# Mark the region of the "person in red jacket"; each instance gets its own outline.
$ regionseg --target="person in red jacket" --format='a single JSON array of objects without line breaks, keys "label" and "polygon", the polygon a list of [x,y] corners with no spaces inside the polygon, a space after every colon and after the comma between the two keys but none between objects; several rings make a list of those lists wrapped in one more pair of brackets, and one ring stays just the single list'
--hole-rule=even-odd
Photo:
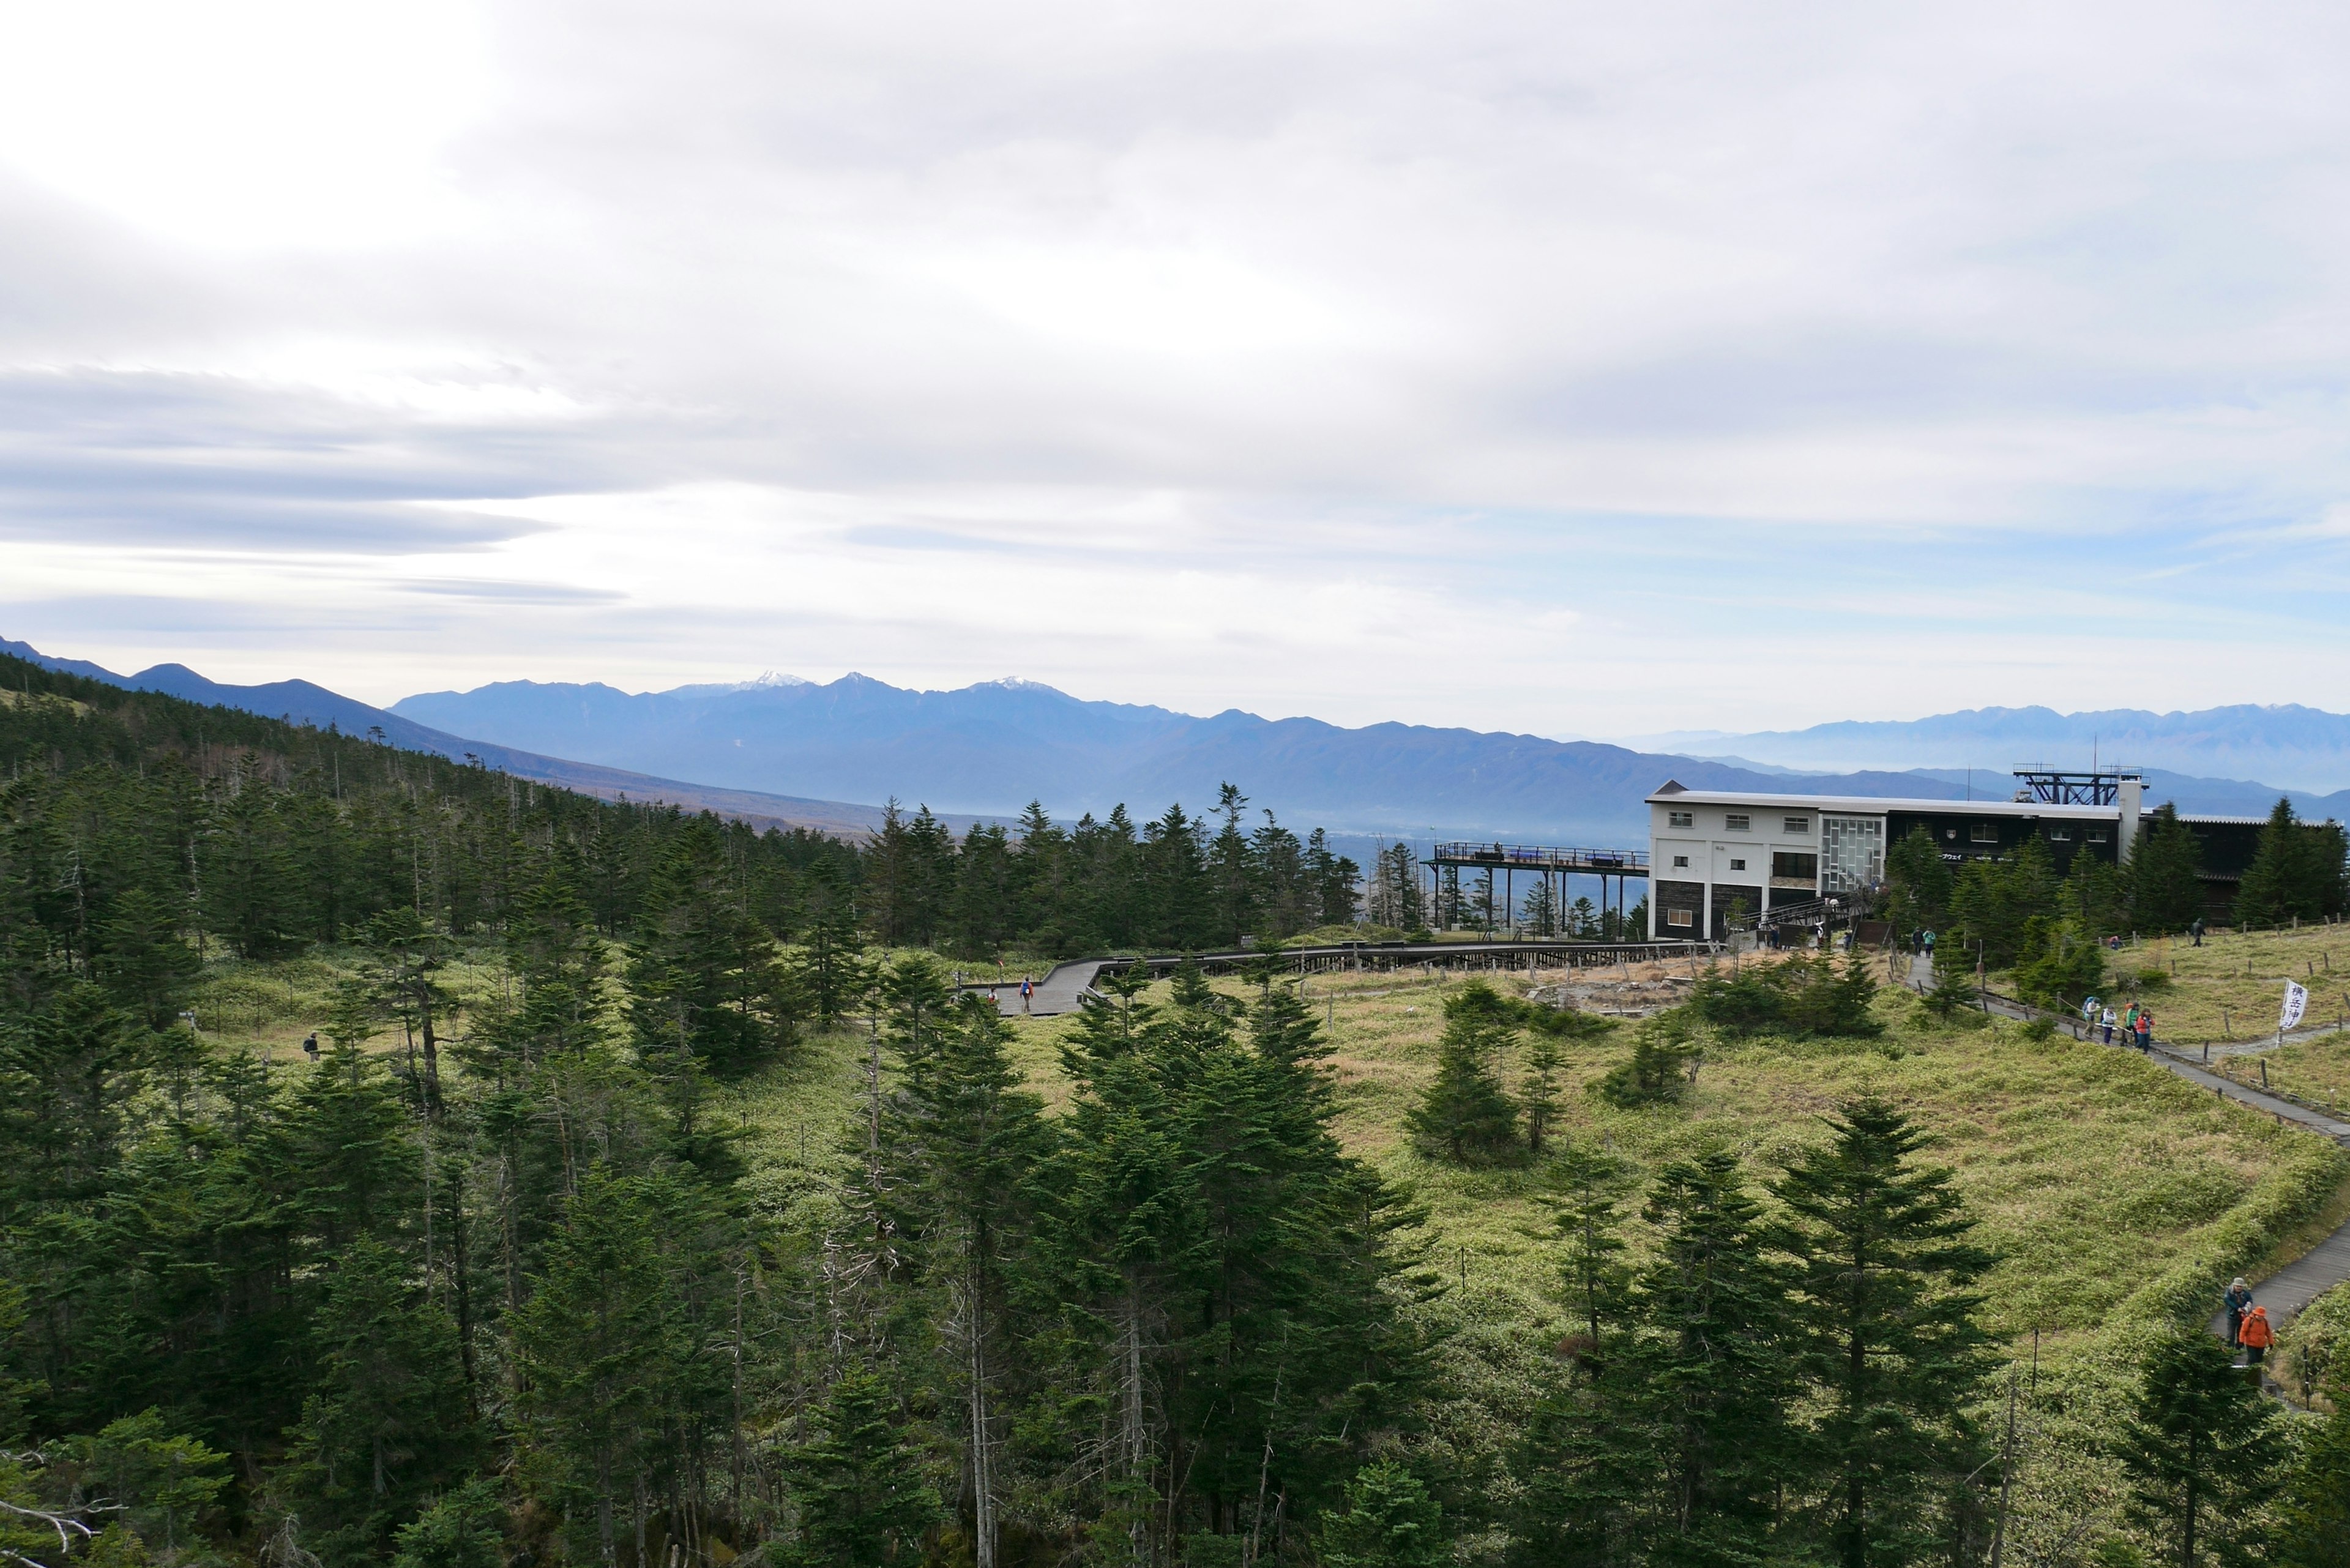
[{"label": "person in red jacket", "polygon": [[2256,1368],[2261,1366],[2266,1350],[2273,1344],[2274,1333],[2269,1322],[2264,1306],[2253,1305],[2246,1314],[2241,1326],[2240,1338],[2247,1352],[2247,1366]]}]

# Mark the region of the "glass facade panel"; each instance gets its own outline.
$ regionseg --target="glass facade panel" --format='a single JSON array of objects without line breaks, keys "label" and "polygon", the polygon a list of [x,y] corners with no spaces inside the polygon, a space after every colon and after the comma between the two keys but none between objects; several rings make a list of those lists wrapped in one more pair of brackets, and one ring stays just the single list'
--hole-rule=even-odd
[{"label": "glass facade panel", "polygon": [[1885,871],[1885,822],[1882,817],[1822,815],[1821,891],[1825,894],[1850,894],[1882,884]]}]

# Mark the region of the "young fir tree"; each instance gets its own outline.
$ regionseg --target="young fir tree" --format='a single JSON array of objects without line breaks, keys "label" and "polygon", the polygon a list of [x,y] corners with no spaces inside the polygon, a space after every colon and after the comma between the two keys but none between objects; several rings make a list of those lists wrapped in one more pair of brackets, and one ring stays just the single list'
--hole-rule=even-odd
[{"label": "young fir tree", "polygon": [[1067,1317],[1061,1385],[1064,1399],[1093,1390],[1108,1415],[1096,1445],[1101,1479],[1093,1532],[1107,1554],[1139,1563],[1151,1561],[1167,1524],[1163,1388],[1206,1253],[1206,1210],[1182,1132],[1180,1056],[1170,1062],[1155,1010],[1135,1002],[1130,981],[1107,1002],[1087,1002],[1063,1062],[1077,1087],[1067,1117],[1067,1135],[1038,1170],[1039,1258]]},{"label": "young fir tree", "polygon": [[1975,1008],[1981,998],[1973,952],[1955,935],[1947,941],[1938,941],[1932,962],[1934,984],[1925,1000],[1928,1009],[1946,1019],[1962,1010]]},{"label": "young fir tree", "polygon": [[2262,1531],[2258,1511],[2282,1489],[2289,1449],[2277,1428],[2276,1410],[2232,1361],[2229,1349],[2209,1334],[2176,1332],[2149,1345],[2140,1368],[2140,1387],[2115,1450],[2129,1480],[2133,1513],[2168,1544],[2181,1564],[2240,1564],[2262,1560]]},{"label": "young fir tree", "polygon": [[2299,1455],[2277,1504],[2273,1548],[2277,1561],[2287,1568],[2350,1568],[2350,1376],[2335,1376],[2327,1390],[2334,1409],[2303,1433]]},{"label": "young fir tree", "polygon": [[807,906],[797,949],[788,957],[786,972],[796,994],[821,1026],[830,1028],[864,1000],[874,978],[848,891],[837,868],[828,861],[819,861],[811,868],[807,880]]},{"label": "young fir tree", "polygon": [[147,888],[132,888],[117,897],[109,918],[99,925],[91,970],[117,1003],[140,1020],[150,1031],[172,1029],[201,971],[200,960],[180,933],[181,910]]},{"label": "young fir tree", "polygon": [[628,971],[631,1018],[639,1057],[661,1075],[681,1081],[700,1073],[736,1079],[766,1062],[789,1043],[794,1023],[772,940],[751,916],[713,820],[702,819],[681,833],[661,862]]},{"label": "young fir tree", "polygon": [[137,1090],[144,1044],[135,1020],[122,1012],[99,987],[71,980],[55,988],[38,1011],[11,1021],[16,1026],[0,1031],[0,1119],[13,1154],[0,1186],[14,1204],[37,1205],[92,1199],[107,1189],[121,1158],[125,1112]]},{"label": "young fir tree", "polygon": [[1953,1521],[1944,1507],[1979,1473],[1984,1445],[1967,1411],[1987,1372],[1987,1335],[1974,1319],[1981,1300],[1973,1288],[1994,1259],[1970,1238],[1976,1221],[1967,1215],[1947,1169],[1921,1167],[1915,1158],[1926,1137],[1900,1111],[1879,1099],[1849,1102],[1830,1123],[1830,1141],[1798,1157],[1772,1189],[1792,1220],[1783,1242],[1794,1257],[1801,1363],[1816,1391],[1812,1438],[1831,1559],[1846,1568],[1907,1560],[1951,1542],[1942,1538]]},{"label": "young fir tree", "polygon": [[1803,1388],[1795,1360],[1787,1271],[1771,1260],[1761,1209],[1747,1189],[1735,1153],[1718,1150],[1668,1164],[1660,1172],[1644,1216],[1660,1235],[1657,1253],[1634,1281],[1628,1315],[1638,1325],[1631,1408],[1658,1486],[1644,1530],[1652,1563],[1710,1563],[1770,1557],[1783,1488],[1800,1472],[1794,1459],[1801,1447],[1789,1415]]},{"label": "young fir tree", "polygon": [[715,1218],[708,1189],[669,1169],[625,1177],[591,1168],[564,1207],[562,1227],[547,1240],[536,1292],[515,1314],[511,1341],[518,1374],[517,1469],[534,1491],[560,1507],[577,1554],[614,1563],[624,1529],[640,1553],[663,1500],[659,1489],[668,1464],[710,1463],[710,1435],[727,1407],[724,1364],[717,1354]]},{"label": "young fir tree", "polygon": [[920,1031],[921,1045],[899,1051],[898,1092],[885,1109],[881,1204],[907,1245],[907,1257],[949,1328],[940,1343],[940,1376],[962,1412],[953,1430],[963,1472],[962,1492],[977,1568],[994,1568],[1000,1539],[998,1458],[1009,1414],[997,1404],[1014,1341],[1012,1274],[1031,1231],[1030,1180],[1035,1166],[1049,1153],[1052,1137],[1037,1097],[1020,1087],[1023,1076],[1008,1057],[1012,1027],[983,998],[964,997],[935,1033]]},{"label": "young fir tree", "polygon": [[1557,1033],[1537,1028],[1531,1033],[1526,1045],[1518,1103],[1525,1118],[1528,1152],[1537,1159],[1545,1154],[1562,1107],[1559,1077],[1565,1060]]},{"label": "young fir tree", "polygon": [[1887,914],[1900,930],[1939,929],[1947,922],[1953,888],[1953,877],[1929,830],[1921,825],[1890,846],[1886,855]]},{"label": "young fir tree", "polygon": [[380,1561],[397,1528],[412,1521],[432,1497],[467,1478],[482,1455],[467,1412],[454,1324],[438,1304],[422,1297],[409,1266],[399,1255],[369,1236],[343,1249],[317,1317],[313,1334],[320,1352],[320,1372],[306,1405],[281,1485],[304,1521],[306,1537],[328,1568]]},{"label": "young fir tree", "polygon": [[1626,1419],[1638,1386],[1632,1370],[1615,1350],[1634,1327],[1622,1303],[1627,1280],[1618,1211],[1629,1172],[1622,1161],[1584,1146],[1575,1146],[1551,1168],[1559,1189],[1548,1200],[1564,1249],[1562,1270],[1565,1313],[1578,1330],[1559,1345],[1559,1372],[1511,1449],[1507,1464],[1516,1485],[1504,1516],[1512,1541],[1505,1559],[1514,1568],[1606,1568],[1628,1560],[1635,1548],[1634,1520],[1653,1472],[1646,1459],[1626,1453]]},{"label": "young fir tree", "polygon": [[1676,1011],[1644,1021],[1635,1036],[1632,1054],[1593,1085],[1593,1091],[1609,1104],[1624,1108],[1679,1101],[1690,1087],[1690,1068],[1700,1048],[1690,1033],[1687,1021]]},{"label": "young fir tree", "polygon": [[1446,1025],[1439,1043],[1436,1076],[1405,1121],[1422,1156],[1465,1166],[1506,1163],[1518,1156],[1517,1109],[1503,1085],[1497,1062],[1515,1035],[1509,1011],[1502,999],[1482,981],[1472,981],[1445,1001]]},{"label": "young fir tree", "polygon": [[2202,916],[2206,888],[2200,877],[2202,846],[2191,829],[2179,820],[2175,806],[2167,802],[2154,813],[2127,869],[2127,917],[2134,929],[2152,933],[2180,931]]},{"label": "young fir tree", "polygon": [[504,1538],[505,1515],[495,1480],[481,1477],[448,1491],[396,1532],[392,1568],[503,1568],[506,1559]]},{"label": "young fir tree", "polygon": [[2026,839],[2012,852],[1999,858],[1970,861],[1957,877],[1951,898],[1950,923],[1968,943],[1980,946],[1991,970],[2005,970],[2012,962],[2027,920],[2035,916],[2054,918],[2061,913],[2060,885],[2045,846],[2037,837]]},{"label": "young fir tree", "polygon": [[836,1382],[816,1417],[817,1436],[788,1450],[784,1471],[799,1514],[798,1540],[782,1552],[783,1563],[812,1568],[881,1568],[922,1561],[921,1536],[941,1513],[940,1501],[924,1479],[922,1455],[908,1436],[899,1401],[885,1383],[870,1372],[855,1368]]},{"label": "young fir tree", "polygon": [[1384,1459],[1363,1467],[1347,1485],[1344,1509],[1326,1521],[1320,1534],[1318,1561],[1327,1568],[1438,1568],[1453,1561],[1452,1548],[1444,1530],[1441,1509],[1421,1482],[1400,1464]]},{"label": "young fir tree", "polygon": [[2280,798],[2260,835],[2255,855],[2240,885],[2234,917],[2242,925],[2280,924],[2292,919],[2313,920],[2339,913],[2343,907],[2345,846],[2343,829],[2337,824],[2310,825],[2300,821],[2288,796]]},{"label": "young fir tree", "polygon": [[358,1236],[372,1234],[386,1238],[402,1235],[421,1216],[423,1169],[408,1099],[379,1058],[365,1053],[364,1044],[377,1031],[368,993],[360,986],[346,985],[339,993],[328,1026],[329,1044],[316,1065],[301,1070],[283,1132],[295,1181],[289,1203],[318,1243],[330,1254]]}]

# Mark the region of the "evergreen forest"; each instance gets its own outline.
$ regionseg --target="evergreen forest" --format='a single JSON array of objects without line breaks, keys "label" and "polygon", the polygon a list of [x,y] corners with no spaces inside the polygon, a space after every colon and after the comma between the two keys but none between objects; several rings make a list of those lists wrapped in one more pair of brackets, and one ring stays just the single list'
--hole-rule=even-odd
[{"label": "evergreen forest", "polygon": [[[1401,1125],[1414,1153],[1376,1161],[1349,1145],[1333,1018],[1280,961],[1282,937],[1354,919],[1357,868],[1226,790],[1211,812],[950,833],[920,810],[856,845],[554,790],[444,759],[0,663],[0,1550],[17,1564],[688,1568],[730,1564],[1238,1565],[1996,1563],[2014,1555],[2017,1370],[1988,1296],[2002,1252],[1912,1109],[1854,1079],[1813,1101],[1802,1137],[1752,1147],[1674,1130],[1675,1107],[1726,1060],[1886,1061],[1892,1007],[1862,963],[1825,957],[1699,982],[1688,1002],[1628,1029],[1472,981],[1413,992],[1442,1023],[1436,1072]],[[2170,1325],[2130,1350],[2126,1412],[2096,1450],[2116,1488],[2043,1562],[2340,1563],[2350,1509],[2350,1417],[2284,1418],[2204,1337]],[[1237,945],[1265,950],[1243,977],[1109,975],[1104,998],[1047,1034],[951,986],[953,967],[1003,952]],[[1512,1315],[1431,1239],[1429,1204],[1468,1183],[1541,1208],[1544,1310]],[[309,1022],[297,1050],[234,1043],[224,998],[300,982]],[[2340,1163],[2302,1158],[2295,1189],[2331,1190]]]}]

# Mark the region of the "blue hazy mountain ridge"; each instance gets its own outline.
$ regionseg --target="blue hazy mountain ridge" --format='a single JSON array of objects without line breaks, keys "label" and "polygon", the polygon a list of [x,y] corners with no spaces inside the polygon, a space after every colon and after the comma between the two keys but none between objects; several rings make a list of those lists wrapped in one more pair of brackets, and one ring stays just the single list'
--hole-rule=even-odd
[{"label": "blue hazy mountain ridge", "polygon": [[1035,798],[1064,818],[1119,805],[1152,814],[1172,800],[1200,810],[1229,779],[1290,821],[1402,835],[1494,833],[1519,836],[1640,834],[1646,828],[1641,799],[1670,775],[1693,787],[1955,797],[1962,791],[1940,781],[1893,773],[1794,777],[1595,742],[1387,722],[1351,730],[1309,718],[1269,720],[1234,709],[1202,718],[1156,707],[1084,701],[1033,681],[993,681],[949,691],[916,691],[854,673],[831,682],[627,693],[605,684],[501,682],[469,692],[424,693],[394,702],[391,711],[420,722],[544,753],[623,767],[658,765],[721,785],[791,789],[838,798],[898,798],[955,812],[1003,814]]},{"label": "blue hazy mountain ridge", "polygon": [[2350,716],[2296,704],[2241,704],[2199,711],[2094,710],[2064,714],[2044,706],[1966,710],[1907,721],[1839,721],[1798,730],[1735,734],[1717,732],[1644,737],[1641,743],[1719,754],[1731,752],[1758,763],[1814,770],[1864,767],[1896,762],[1905,767],[1945,770],[1956,766],[2004,768],[2023,762],[2057,759],[2080,766],[2094,753],[2105,761],[2204,779],[2263,780],[2293,790],[2331,794],[2350,779]]},{"label": "blue hazy mountain ridge", "polygon": [[849,803],[810,800],[764,792],[716,789],[636,772],[579,763],[439,731],[299,679],[244,687],[216,682],[182,665],[166,662],[125,677],[87,660],[53,658],[25,643],[0,639],[0,650],[35,664],[132,690],[151,691],[203,704],[224,707],[359,736],[378,731],[390,744],[463,760],[469,756],[516,776],[605,797],[674,803],[690,810],[708,809],[764,826],[804,826],[837,833],[861,833],[879,822],[879,808]]}]

